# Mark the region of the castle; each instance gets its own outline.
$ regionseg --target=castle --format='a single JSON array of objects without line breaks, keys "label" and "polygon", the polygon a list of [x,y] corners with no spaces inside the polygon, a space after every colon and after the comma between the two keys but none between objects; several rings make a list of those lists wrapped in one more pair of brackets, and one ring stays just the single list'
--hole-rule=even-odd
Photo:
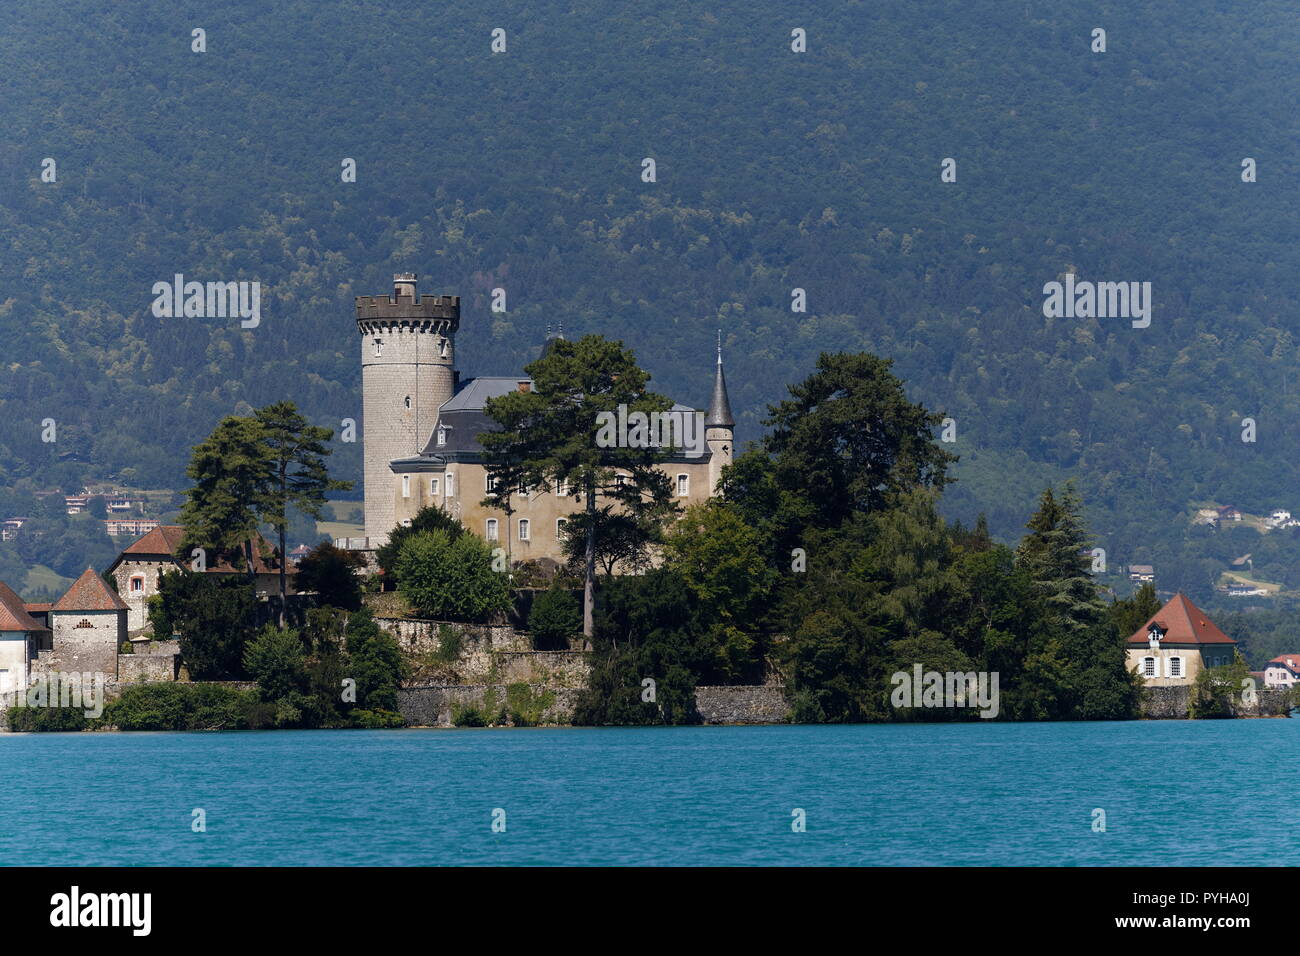
[{"label": "castle", "polygon": [[[455,366],[455,337],[460,321],[459,296],[418,295],[416,274],[395,274],[393,295],[356,297],[355,306],[362,361],[365,540],[347,539],[348,546],[368,548],[380,547],[394,527],[411,519],[421,508],[435,504],[487,541],[509,541],[513,561],[547,559],[562,561],[562,527],[579,506],[572,494],[533,490],[520,494],[508,530],[506,513],[480,504],[491,487],[477,435],[496,427],[485,411],[486,400],[517,390],[528,391],[533,383],[527,376],[461,378]],[[715,493],[723,467],[733,462],[734,428],[719,346],[710,403],[704,418],[704,452],[689,458],[679,447],[657,466],[667,474],[677,500],[683,506],[708,499]],[[695,409],[676,403],[674,412],[695,413]]]}]

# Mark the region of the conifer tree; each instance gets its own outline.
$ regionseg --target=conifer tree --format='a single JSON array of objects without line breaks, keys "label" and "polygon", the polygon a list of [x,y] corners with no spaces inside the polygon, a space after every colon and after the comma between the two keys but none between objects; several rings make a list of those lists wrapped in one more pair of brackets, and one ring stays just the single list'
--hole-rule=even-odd
[{"label": "conifer tree", "polygon": [[573,342],[557,338],[549,352],[524,369],[533,380],[533,389],[489,399],[485,409],[501,428],[479,435],[488,472],[499,475],[506,492],[519,483],[543,491],[563,491],[583,504],[585,538],[583,627],[585,636],[592,636],[599,500],[603,499],[638,517],[665,515],[674,511],[668,477],[654,466],[666,456],[661,448],[601,447],[596,440],[602,413],[617,415],[621,405],[629,412],[668,412],[672,402],[648,390],[649,375],[637,366],[633,354],[620,344],[595,335]]},{"label": "conifer tree", "polygon": [[291,401],[281,401],[257,410],[253,416],[261,430],[272,478],[257,499],[260,518],[272,527],[278,535],[280,556],[279,564],[280,626],[284,628],[287,587],[287,542],[288,510],[291,505],[315,520],[321,518],[328,490],[349,490],[352,483],[329,479],[325,458],[332,452],[325,443],[332,438],[333,430],[309,424]]}]

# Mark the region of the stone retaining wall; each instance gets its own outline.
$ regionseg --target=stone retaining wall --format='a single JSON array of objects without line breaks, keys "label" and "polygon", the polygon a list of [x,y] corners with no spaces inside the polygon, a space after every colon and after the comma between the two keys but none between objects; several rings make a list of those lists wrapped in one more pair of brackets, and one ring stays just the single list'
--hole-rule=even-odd
[{"label": "stone retaining wall", "polygon": [[[765,724],[789,722],[789,707],[779,685],[756,686],[717,686],[696,688],[696,707],[705,724]],[[484,706],[489,690],[493,693],[497,707],[505,704],[507,689],[504,684],[448,685],[412,687],[399,690],[399,712],[412,726],[453,727],[453,711],[459,708]],[[546,693],[554,695],[554,701],[545,711],[544,723],[562,725],[571,724],[573,711],[582,689],[578,687],[553,687],[533,684],[529,686],[533,694]]]},{"label": "stone retaining wall", "polygon": [[696,689],[696,708],[705,724],[769,724],[790,722],[790,706],[785,697],[781,686],[768,684],[752,686],[701,686]]},{"label": "stone retaining wall", "polygon": [[[1144,687],[1141,708],[1141,717],[1148,719],[1187,719],[1192,685]],[[1255,704],[1247,705],[1242,702],[1239,694],[1233,697],[1229,710],[1222,717],[1286,717],[1291,709],[1291,696],[1289,690],[1274,688],[1262,688],[1257,691]]]},{"label": "stone retaining wall", "polygon": [[[485,708],[490,691],[498,708],[506,704],[508,691],[505,684],[489,685],[467,685],[433,686],[400,689],[398,695],[398,707],[401,714],[411,726],[430,727],[453,727],[454,712],[470,707]],[[543,714],[541,723],[547,725],[568,725],[581,690],[572,688],[554,688],[532,685],[528,688],[533,695],[548,694],[554,698]]]}]

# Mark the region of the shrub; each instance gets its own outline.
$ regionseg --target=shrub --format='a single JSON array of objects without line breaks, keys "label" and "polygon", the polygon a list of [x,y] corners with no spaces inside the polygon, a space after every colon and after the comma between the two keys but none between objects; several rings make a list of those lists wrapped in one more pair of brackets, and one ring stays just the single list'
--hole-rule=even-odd
[{"label": "shrub", "polygon": [[528,684],[520,682],[507,685],[506,707],[510,722],[516,727],[531,727],[541,724],[548,709],[554,704],[555,696],[553,692],[544,690],[535,694]]},{"label": "shrub", "polygon": [[399,525],[390,532],[386,544],[376,552],[376,561],[384,572],[385,581],[399,579],[398,564],[402,548],[408,539],[419,534],[440,530],[444,532],[453,540],[465,533],[464,527],[454,518],[437,506],[426,506],[416,514],[409,525]]},{"label": "shrub", "polygon": [[397,563],[399,590],[420,616],[476,623],[483,623],[508,611],[512,605],[507,576],[493,569],[493,553],[487,542],[473,534],[465,533],[453,539],[447,532],[440,529],[411,536],[403,545]]},{"label": "shrub", "polygon": [[568,639],[581,628],[581,610],[577,600],[569,590],[555,586],[537,596],[528,618],[528,624],[536,649],[564,649],[568,647]]},{"label": "shrub", "polygon": [[289,698],[306,690],[307,681],[305,652],[297,630],[284,630],[268,625],[248,644],[244,654],[244,667],[259,686],[259,692],[264,700],[273,701]]},{"label": "shrub", "polygon": [[406,673],[405,665],[396,639],[377,625],[368,611],[364,610],[350,617],[346,631],[350,676],[356,680],[357,707],[364,710],[396,712],[397,708],[397,691]]},{"label": "shrub", "polygon": [[83,709],[71,707],[31,707],[24,706],[10,708],[7,712],[9,730],[16,732],[60,732],[81,731],[98,725],[101,721],[86,717]]},{"label": "shrub", "polygon": [[322,542],[300,560],[294,586],[298,591],[315,592],[321,605],[352,611],[360,610],[362,591],[360,575],[365,566],[365,560],[359,553],[338,548],[329,542]]},{"label": "shrub", "polygon": [[209,684],[161,683],[133,685],[126,688],[119,698],[106,706],[103,722],[124,731],[162,731],[243,729],[254,725],[250,718],[257,699],[255,692]]},{"label": "shrub", "polygon": [[357,726],[366,729],[386,729],[403,727],[407,724],[400,714],[387,710],[372,710],[360,709],[352,712],[352,718]]}]

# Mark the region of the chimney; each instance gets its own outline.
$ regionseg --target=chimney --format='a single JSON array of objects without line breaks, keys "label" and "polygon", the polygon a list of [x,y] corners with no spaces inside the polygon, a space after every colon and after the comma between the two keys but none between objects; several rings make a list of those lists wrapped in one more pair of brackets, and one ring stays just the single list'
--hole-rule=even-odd
[{"label": "chimney", "polygon": [[394,296],[405,296],[415,300],[416,297],[417,275],[414,273],[398,273],[394,275]]}]

